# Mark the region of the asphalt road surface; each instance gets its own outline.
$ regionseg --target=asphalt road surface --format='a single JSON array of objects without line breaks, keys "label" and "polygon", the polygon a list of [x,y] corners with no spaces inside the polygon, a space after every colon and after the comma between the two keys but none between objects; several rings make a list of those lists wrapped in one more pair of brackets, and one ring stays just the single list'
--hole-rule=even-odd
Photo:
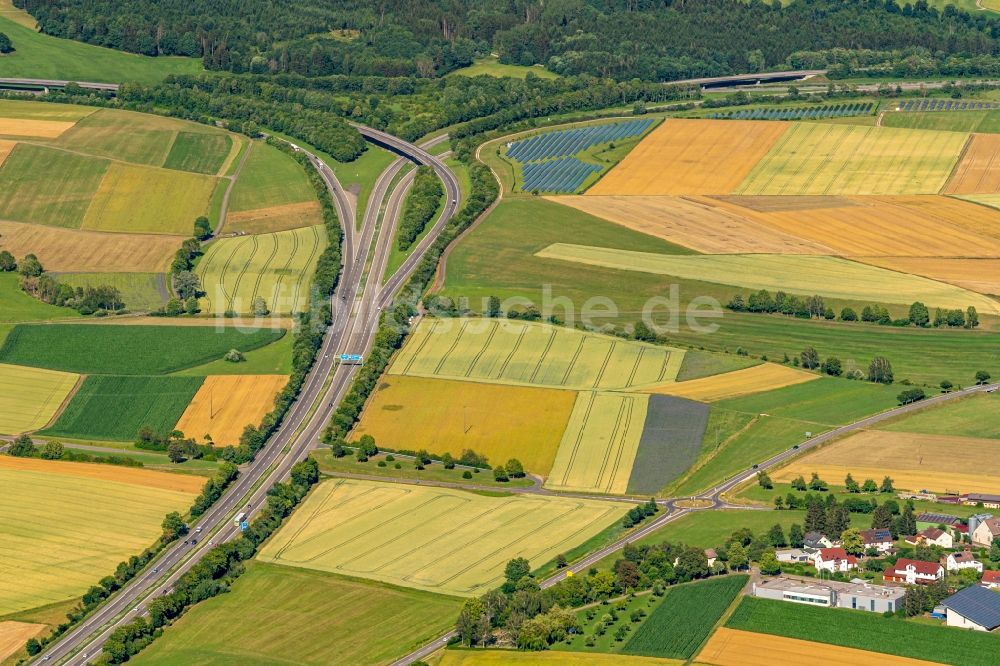
[{"label": "asphalt road surface", "polygon": [[[413,252],[381,289],[377,280],[364,282],[366,260],[381,206],[392,178],[380,178],[370,200],[360,234],[355,233],[351,204],[331,170],[314,155],[306,153],[322,175],[334,196],[344,233],[343,272],[332,300],[333,320],[299,396],[274,435],[251,463],[244,466],[239,477],[198,523],[190,537],[198,540],[197,544],[177,542],[166,549],[153,563],[74,629],[50,646],[34,661],[83,665],[96,656],[113,629],[145,613],[145,602],[170,590],[175,582],[216,544],[237,537],[240,529],[231,520],[241,510],[250,520],[264,503],[267,491],[275,482],[285,479],[295,463],[307,457],[348,388],[358,366],[337,363],[340,353],[361,353],[369,348],[379,321],[379,312],[390,303],[395,292],[413,272],[423,254],[458,208],[459,186],[455,175],[439,160],[420,148],[386,133],[357,126],[362,135],[407,156],[416,163],[430,165],[442,179],[448,198],[440,219]],[[375,256],[372,264],[386,259]],[[383,251],[390,243],[379,244]]]}]

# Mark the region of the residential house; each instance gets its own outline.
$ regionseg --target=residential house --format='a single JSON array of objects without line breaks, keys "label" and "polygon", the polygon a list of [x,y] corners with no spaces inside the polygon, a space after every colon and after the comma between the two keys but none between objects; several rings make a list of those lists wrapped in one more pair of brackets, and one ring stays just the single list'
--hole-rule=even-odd
[{"label": "residential house", "polygon": [[786,601],[799,604],[846,608],[865,611],[882,613],[887,611],[894,612],[903,607],[905,589],[873,585],[863,582],[841,582],[835,581],[809,582],[783,577],[767,578],[753,584],[753,594],[758,597]]},{"label": "residential house", "polygon": [[817,571],[842,572],[847,572],[857,567],[857,558],[852,555],[848,555],[842,547],[832,547],[828,548],[822,548],[812,555],[813,563]]},{"label": "residential house", "polygon": [[779,562],[792,563],[799,563],[810,562],[815,551],[811,549],[790,548],[792,549],[784,549],[776,550],[776,557]]},{"label": "residential house", "polygon": [[804,545],[805,547],[817,549],[822,548],[829,548],[833,546],[833,542],[828,537],[817,531],[809,531],[804,536]]},{"label": "residential house", "polygon": [[942,559],[942,563],[948,572],[959,571],[966,569],[973,569],[979,573],[983,573],[983,564],[974,557],[970,550],[962,551],[948,554],[947,557]]},{"label": "residential house", "polygon": [[945,574],[944,567],[938,563],[901,558],[893,565],[889,565],[883,573],[883,579],[888,582],[911,584],[930,584],[943,579]]},{"label": "residential house", "polygon": [[1000,589],[1000,571],[994,570],[984,571],[980,584],[984,587],[991,589]]},{"label": "residential house", "polygon": [[862,530],[860,533],[864,542],[864,546],[866,550],[872,548],[876,549],[881,553],[887,552],[893,548],[894,542],[890,530],[882,528]]},{"label": "residential house", "polygon": [[978,523],[973,532],[971,538],[973,544],[986,547],[990,546],[995,538],[1000,537],[1000,518],[992,517]]},{"label": "residential house", "polygon": [[1000,595],[992,591],[979,586],[972,586],[963,589],[942,601],[941,605],[946,608],[946,622],[948,626],[984,631],[992,631],[1000,627]]},{"label": "residential house", "polygon": [[706,557],[708,562],[708,566],[711,567],[714,565],[718,558],[716,551],[712,547],[703,551]]},{"label": "residential house", "polygon": [[922,542],[931,545],[936,545],[946,549],[954,548],[954,539],[950,533],[935,527],[931,527],[919,532],[917,535]]}]

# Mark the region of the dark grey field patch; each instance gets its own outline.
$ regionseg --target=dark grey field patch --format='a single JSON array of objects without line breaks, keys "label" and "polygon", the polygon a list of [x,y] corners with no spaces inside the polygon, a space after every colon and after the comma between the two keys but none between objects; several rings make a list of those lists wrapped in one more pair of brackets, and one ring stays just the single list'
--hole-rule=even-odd
[{"label": "dark grey field patch", "polygon": [[685,472],[696,460],[708,420],[709,405],[677,397],[661,395],[652,395],[649,400],[646,419],[627,488],[628,493],[652,495]]}]

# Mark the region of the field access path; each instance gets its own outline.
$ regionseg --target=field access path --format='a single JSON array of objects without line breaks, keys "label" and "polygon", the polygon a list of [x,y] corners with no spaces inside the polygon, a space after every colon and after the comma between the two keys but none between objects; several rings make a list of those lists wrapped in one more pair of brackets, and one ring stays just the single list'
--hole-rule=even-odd
[{"label": "field access path", "polygon": [[[878,423],[895,418],[901,415],[977,393],[1000,390],[1000,383],[986,385],[981,385],[932,397],[919,402],[903,405],[831,430],[811,438],[793,448],[782,452],[755,465],[751,468],[737,474],[720,484],[694,497],[672,498],[659,502],[666,506],[666,512],[628,535],[591,553],[541,582],[540,587],[545,589],[566,578],[567,572],[578,574],[585,571],[601,560],[630,544],[689,514],[704,511],[755,508],[730,504],[724,499],[724,495],[753,479],[759,470],[764,470],[778,466],[796,456],[853,432],[866,429]],[[407,666],[418,660],[422,660],[447,645],[458,633],[452,630],[392,663],[392,666]],[[701,501],[704,506],[683,506],[692,500]],[[511,491],[531,492],[531,489],[511,489]],[[610,497],[588,496],[597,499],[611,499]]]},{"label": "field access path", "polygon": [[[304,152],[324,179],[335,200],[344,236],[342,273],[332,300],[332,324],[327,330],[318,356],[297,398],[277,431],[250,464],[245,465],[236,481],[198,522],[200,543],[176,543],[164,550],[160,556],[84,621],[48,647],[33,661],[82,665],[94,659],[113,630],[145,614],[144,604],[153,596],[169,592],[175,582],[205,556],[215,543],[231,540],[241,533],[231,520],[236,513],[243,510],[250,520],[265,503],[266,491],[275,483],[288,477],[292,466],[310,453],[350,385],[358,366],[337,363],[340,353],[358,353],[369,348],[378,325],[380,311],[389,304],[398,289],[414,271],[424,254],[456,211],[460,189],[456,176],[437,158],[420,148],[389,134],[362,126],[355,126],[367,140],[385,146],[419,164],[431,166],[443,182],[448,200],[437,222],[385,285],[362,289],[367,259],[382,199],[374,196],[357,239],[350,203],[331,169],[314,155],[293,144],[293,148]],[[391,178],[384,180],[387,189]]]}]

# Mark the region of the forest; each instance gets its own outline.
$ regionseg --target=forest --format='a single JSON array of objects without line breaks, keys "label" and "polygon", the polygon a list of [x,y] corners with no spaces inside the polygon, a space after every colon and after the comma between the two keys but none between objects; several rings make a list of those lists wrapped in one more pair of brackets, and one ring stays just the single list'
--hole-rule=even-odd
[{"label": "forest", "polygon": [[201,57],[207,69],[272,74],[435,77],[471,63],[474,57],[497,53],[502,63],[528,65],[540,63],[559,74],[662,81],[774,69],[786,65],[834,66],[839,71],[855,71],[866,64],[882,71],[895,68],[974,73],[994,68],[1000,49],[1000,23],[983,12],[973,15],[948,5],[941,12],[923,0],[900,5],[894,0],[796,0],[783,8],[780,2],[723,0],[407,0],[363,2],[359,0],[290,0],[280,3],[258,0],[13,0],[37,18],[42,32],[146,55],[183,55]]}]

